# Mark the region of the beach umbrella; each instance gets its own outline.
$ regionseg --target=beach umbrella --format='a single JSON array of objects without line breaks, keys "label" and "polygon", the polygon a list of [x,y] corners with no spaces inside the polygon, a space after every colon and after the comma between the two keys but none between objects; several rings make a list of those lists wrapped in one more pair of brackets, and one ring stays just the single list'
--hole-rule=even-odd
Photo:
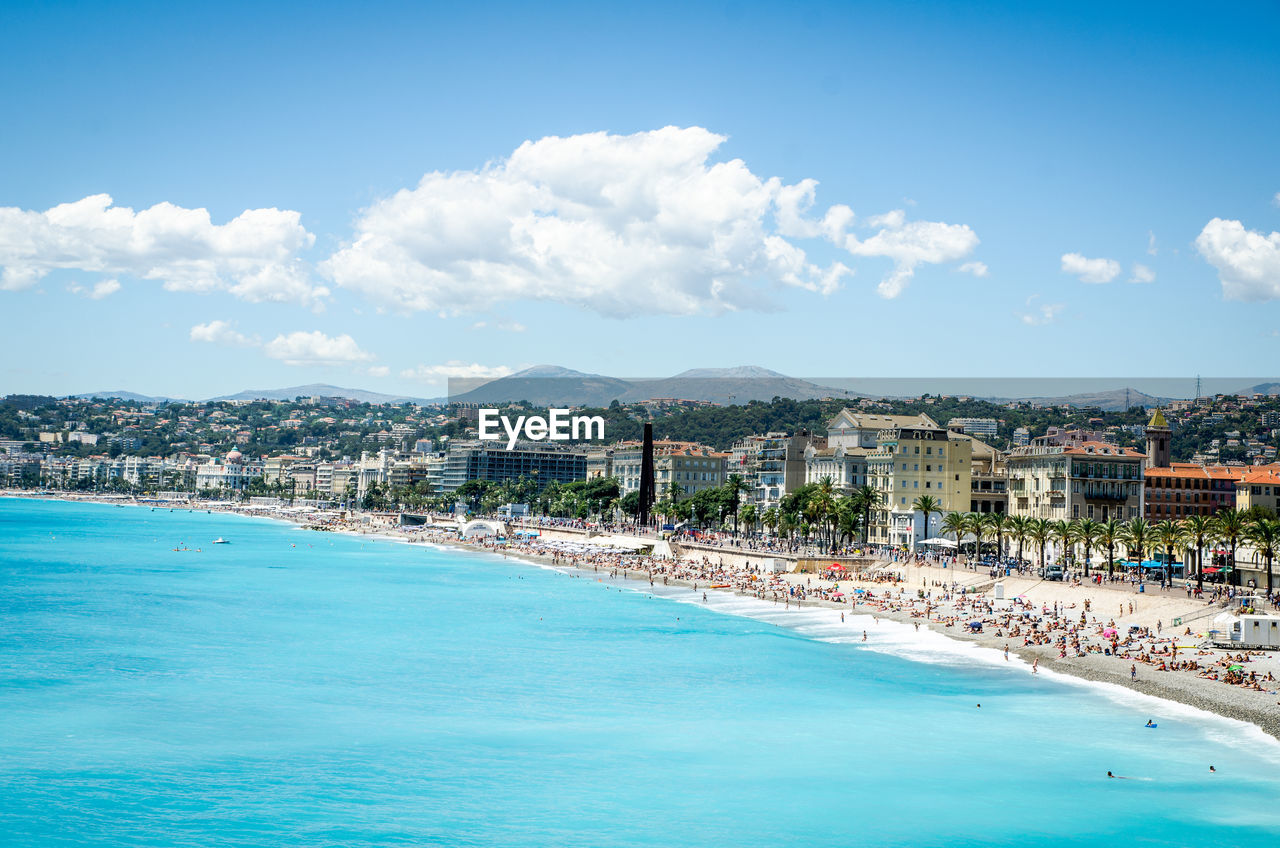
[{"label": "beach umbrella", "polygon": [[1239,664],[1233,664],[1228,667],[1228,671],[1243,671],[1243,666]]},{"label": "beach umbrella", "polygon": [[840,592],[834,592],[836,593],[832,593],[832,597],[844,597],[844,593]]},{"label": "beach umbrella", "polygon": [[1113,628],[1107,628],[1103,630],[1103,637],[1111,637],[1116,635],[1117,631]]},{"label": "beach umbrella", "polygon": [[827,571],[842,571],[846,570],[844,566],[834,563],[828,567]]}]

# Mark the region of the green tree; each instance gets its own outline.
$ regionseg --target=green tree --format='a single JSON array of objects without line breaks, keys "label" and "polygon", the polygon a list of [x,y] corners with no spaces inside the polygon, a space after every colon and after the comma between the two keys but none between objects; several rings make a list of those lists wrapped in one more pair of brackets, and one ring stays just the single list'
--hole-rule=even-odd
[{"label": "green tree", "polygon": [[1238,544],[1247,526],[1243,513],[1231,508],[1225,508],[1214,515],[1214,526],[1217,537],[1228,543],[1230,550],[1229,574],[1232,585],[1239,585],[1239,578],[1236,568],[1236,555]]},{"label": "green tree", "polygon": [[[917,511],[923,514],[924,518],[924,538],[928,538],[930,525],[929,520],[931,516],[942,511],[942,504],[936,497],[929,495],[921,495],[915,499],[912,505],[913,510]],[[913,542],[912,549],[915,547],[913,537]]]},{"label": "green tree", "polygon": [[1264,559],[1266,570],[1268,596],[1272,595],[1273,587],[1272,562],[1277,545],[1280,544],[1280,521],[1263,518],[1251,522],[1244,531],[1244,537]]}]

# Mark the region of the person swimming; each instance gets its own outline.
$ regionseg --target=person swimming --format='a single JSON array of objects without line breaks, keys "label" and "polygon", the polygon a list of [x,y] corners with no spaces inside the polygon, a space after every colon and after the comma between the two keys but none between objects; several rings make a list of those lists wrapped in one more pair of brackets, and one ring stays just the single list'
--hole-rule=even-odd
[{"label": "person swimming", "polygon": [[1149,728],[1153,728],[1157,726],[1156,724],[1153,720],[1149,719],[1145,726]]}]

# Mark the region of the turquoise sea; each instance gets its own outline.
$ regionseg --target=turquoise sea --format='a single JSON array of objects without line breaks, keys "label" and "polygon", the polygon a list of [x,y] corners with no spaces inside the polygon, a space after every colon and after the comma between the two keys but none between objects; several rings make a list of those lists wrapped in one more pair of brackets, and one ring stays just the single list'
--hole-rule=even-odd
[{"label": "turquoise sea", "polygon": [[696,594],[563,573],[490,556],[304,531],[276,522],[202,513],[0,499],[0,846],[450,845],[457,846],[1246,845],[1280,838],[1280,747],[1256,730],[1182,708],[1031,674],[939,637],[863,618],[841,624],[837,612],[787,610],[721,595],[704,605]]}]

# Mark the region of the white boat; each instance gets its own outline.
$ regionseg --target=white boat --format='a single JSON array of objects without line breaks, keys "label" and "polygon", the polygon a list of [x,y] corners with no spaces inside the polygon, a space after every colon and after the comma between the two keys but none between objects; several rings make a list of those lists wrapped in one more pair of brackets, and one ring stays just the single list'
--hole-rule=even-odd
[{"label": "white boat", "polygon": [[214,540],[212,544],[230,544],[229,540],[226,540],[220,537]]}]

